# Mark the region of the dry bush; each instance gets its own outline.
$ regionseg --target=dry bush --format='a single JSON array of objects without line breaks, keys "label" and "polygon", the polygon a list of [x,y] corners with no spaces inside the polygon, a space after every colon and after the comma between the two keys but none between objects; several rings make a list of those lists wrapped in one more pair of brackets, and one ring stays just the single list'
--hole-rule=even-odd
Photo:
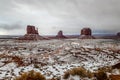
[{"label": "dry bush", "polygon": [[97,80],[108,80],[107,76],[106,71],[105,71],[101,69],[102,70],[98,70],[96,74],[95,72],[94,74]]},{"label": "dry bush", "polygon": [[59,77],[57,78],[52,78],[48,80],[61,80]]},{"label": "dry bush", "polygon": [[74,68],[65,72],[65,74],[63,76],[64,79],[68,79],[70,75],[74,76],[77,75],[81,77],[82,78],[86,77],[91,78],[93,77],[93,75],[89,70],[88,72],[85,68],[79,67],[78,68]]},{"label": "dry bush", "polygon": [[31,71],[23,73],[21,76],[15,78],[14,80],[46,80],[46,79],[41,73],[37,72],[36,72],[33,70],[31,70]]},{"label": "dry bush", "polygon": [[120,69],[120,63],[118,63],[114,65],[111,67],[114,69]]},{"label": "dry bush", "polygon": [[110,72],[112,72],[112,67],[110,66],[111,67],[107,66],[104,66],[106,67],[99,68],[98,71]]},{"label": "dry bush", "polygon": [[106,72],[107,72],[111,73],[112,71],[112,67],[110,67],[106,66],[106,67],[99,68],[97,72],[95,73],[94,74],[97,79],[98,80],[108,80],[108,78]]},{"label": "dry bush", "polygon": [[87,77],[86,72],[86,70],[85,69],[80,67],[81,68],[73,68],[70,72],[70,74],[74,76],[75,75],[79,75],[83,77]]},{"label": "dry bush", "polygon": [[63,76],[64,79],[68,79],[70,76],[70,71],[66,71]]},{"label": "dry bush", "polygon": [[120,80],[120,75],[110,75],[110,80]]},{"label": "dry bush", "polygon": [[40,68],[39,65],[35,64],[34,63],[34,68]]}]

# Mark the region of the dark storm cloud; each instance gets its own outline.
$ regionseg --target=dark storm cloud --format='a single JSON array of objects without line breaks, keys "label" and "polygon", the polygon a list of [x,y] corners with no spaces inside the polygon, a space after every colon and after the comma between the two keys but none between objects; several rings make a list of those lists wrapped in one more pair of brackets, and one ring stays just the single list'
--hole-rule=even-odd
[{"label": "dark storm cloud", "polygon": [[[72,33],[79,32],[81,28],[85,27],[89,27],[96,31],[93,32],[101,32],[102,30],[107,32],[114,33],[120,31],[120,27],[119,29],[120,23],[120,0],[1,0],[0,3],[0,24],[8,23],[6,24],[1,26],[0,28],[9,29],[13,29],[24,28],[22,27],[16,27],[13,25],[11,24],[18,22],[16,21],[21,21],[24,26],[28,24],[32,24],[39,27],[41,33],[45,33],[47,34],[56,32],[55,30],[63,29],[64,31],[68,33]],[[54,27],[56,28],[53,28]]]},{"label": "dark storm cloud", "polygon": [[0,29],[8,30],[12,30],[19,29],[23,28],[23,26],[19,24],[0,24]]}]

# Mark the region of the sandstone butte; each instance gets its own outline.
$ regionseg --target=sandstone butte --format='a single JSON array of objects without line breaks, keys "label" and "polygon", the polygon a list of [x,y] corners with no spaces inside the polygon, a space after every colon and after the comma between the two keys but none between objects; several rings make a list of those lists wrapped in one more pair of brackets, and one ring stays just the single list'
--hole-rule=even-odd
[{"label": "sandstone butte", "polygon": [[56,36],[56,38],[61,39],[67,38],[67,37],[63,35],[63,31],[61,29]]},{"label": "sandstone butte", "polygon": [[39,35],[38,28],[34,27],[36,26],[31,25],[27,25],[26,32],[26,34],[22,37],[18,38],[18,40],[43,40],[48,38],[44,38],[44,37]]},{"label": "sandstone butte", "polygon": [[93,37],[92,34],[92,30],[89,28],[84,28],[82,29],[80,34],[81,34],[79,38],[82,39],[95,39],[94,35]]}]

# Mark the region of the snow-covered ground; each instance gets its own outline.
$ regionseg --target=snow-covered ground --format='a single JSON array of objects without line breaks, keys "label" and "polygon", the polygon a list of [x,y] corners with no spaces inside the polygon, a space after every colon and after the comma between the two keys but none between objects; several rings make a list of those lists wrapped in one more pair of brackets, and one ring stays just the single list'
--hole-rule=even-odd
[{"label": "snow-covered ground", "polygon": [[120,59],[120,41],[118,40],[106,39],[88,39],[84,40],[76,39],[68,39],[64,40],[46,40],[26,42],[22,41],[10,40],[0,40],[0,79],[9,80],[14,80],[12,79],[16,76],[19,76],[22,72],[26,72],[32,70],[34,70],[40,72],[47,77],[47,79],[57,76],[57,77],[61,77],[64,73],[67,70],[72,68],[81,66],[87,69],[87,70],[94,71],[101,67],[115,65],[113,64],[119,63]]}]

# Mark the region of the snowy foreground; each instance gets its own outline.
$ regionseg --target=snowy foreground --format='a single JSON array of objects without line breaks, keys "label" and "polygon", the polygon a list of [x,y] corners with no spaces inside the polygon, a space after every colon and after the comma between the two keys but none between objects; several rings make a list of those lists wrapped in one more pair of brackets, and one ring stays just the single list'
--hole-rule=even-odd
[{"label": "snowy foreground", "polygon": [[101,67],[114,65],[115,64],[119,63],[120,59],[120,41],[118,40],[106,39],[108,40],[102,39],[98,39],[92,40],[86,39],[88,40],[72,39],[67,39],[65,40],[48,40],[36,41],[28,42],[12,40],[0,40],[0,80],[2,79],[5,80],[13,80],[13,79],[15,76],[19,76],[22,72],[26,72],[32,70],[33,70],[37,71],[41,73],[48,79],[57,76],[61,77],[64,73],[67,70],[72,68],[81,66],[93,72],[99,68]]}]

